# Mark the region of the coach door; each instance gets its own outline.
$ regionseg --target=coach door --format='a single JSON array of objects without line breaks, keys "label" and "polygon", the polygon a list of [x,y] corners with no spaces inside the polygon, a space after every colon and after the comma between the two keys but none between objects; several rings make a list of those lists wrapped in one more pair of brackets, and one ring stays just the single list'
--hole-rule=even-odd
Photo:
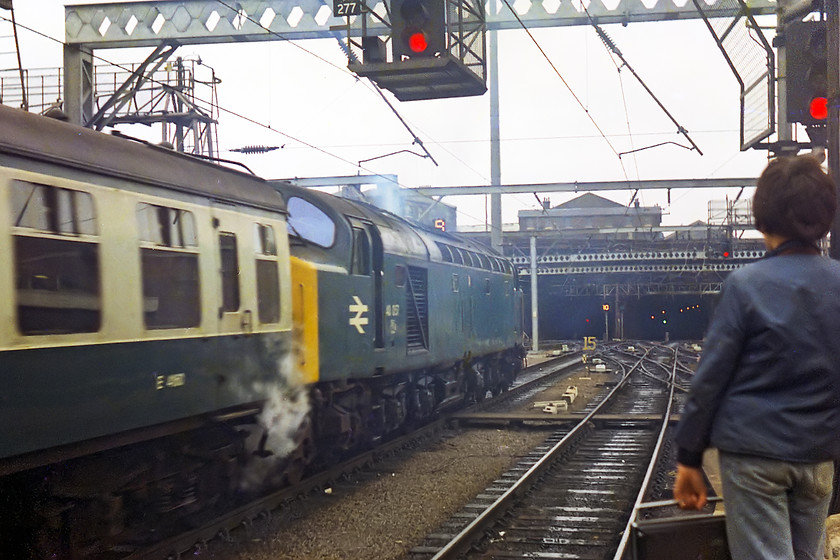
[{"label": "coach door", "polygon": [[218,282],[217,297],[217,312],[220,333],[248,333],[253,331],[255,318],[252,310],[243,297],[242,250],[246,230],[239,226],[239,219],[224,212],[215,212],[213,219],[213,233],[216,239],[216,270]]}]

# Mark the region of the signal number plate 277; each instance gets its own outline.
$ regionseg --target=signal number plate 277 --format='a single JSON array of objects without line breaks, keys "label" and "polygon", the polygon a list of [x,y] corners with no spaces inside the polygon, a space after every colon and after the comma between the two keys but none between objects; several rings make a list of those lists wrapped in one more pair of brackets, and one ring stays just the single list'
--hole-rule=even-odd
[{"label": "signal number plate 277", "polygon": [[335,17],[345,17],[357,15],[361,13],[361,2],[356,1],[338,0],[333,0],[333,13]]}]

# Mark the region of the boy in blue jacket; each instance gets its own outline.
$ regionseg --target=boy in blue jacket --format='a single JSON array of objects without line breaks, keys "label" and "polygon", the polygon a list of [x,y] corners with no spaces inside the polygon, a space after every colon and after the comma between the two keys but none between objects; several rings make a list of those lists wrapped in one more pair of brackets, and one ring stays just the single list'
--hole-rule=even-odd
[{"label": "boy in blue jacket", "polygon": [[733,560],[823,560],[824,525],[832,493],[833,461],[840,458],[840,262],[821,256],[817,243],[828,233],[837,207],[835,185],[816,159],[806,155],[773,160],[760,176],[752,203],[756,229],[763,234],[768,251],[764,259],[734,271],[727,278],[708,330],[703,354],[677,429],[678,467],[673,495],[683,509],[700,509],[706,502],[706,490],[701,469],[703,451],[708,447],[718,448],[727,519],[727,536]]}]

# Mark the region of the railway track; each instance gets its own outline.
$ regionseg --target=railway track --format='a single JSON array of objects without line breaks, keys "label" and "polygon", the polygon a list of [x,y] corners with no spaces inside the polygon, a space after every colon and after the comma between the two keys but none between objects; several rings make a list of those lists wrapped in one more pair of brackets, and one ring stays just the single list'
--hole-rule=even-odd
[{"label": "railway track", "polygon": [[[224,538],[232,531],[243,526],[247,526],[262,516],[270,516],[272,511],[290,502],[320,492],[353,473],[370,468],[382,459],[417,446],[424,441],[437,435],[451,422],[450,415],[444,414],[437,420],[411,433],[383,444],[375,449],[355,456],[322,472],[306,477],[297,484],[258,497],[204,520],[195,527],[185,527],[164,538],[145,543],[125,544],[113,548],[107,559],[122,560],[146,560],[177,559],[202,551],[210,540]],[[511,407],[526,401],[553,384],[573,370],[580,367],[580,354],[569,354],[524,369],[511,389],[494,398],[489,398],[465,409],[476,414],[495,407]]]},{"label": "railway track", "polygon": [[[629,523],[644,500],[656,499],[663,492],[662,470],[668,468],[667,446],[663,445],[675,397],[677,369],[688,375],[679,364],[676,348],[648,347],[642,357],[610,349],[610,361],[621,370],[621,381],[612,387],[606,387],[577,418],[558,418],[556,422],[563,425],[540,446],[497,480],[463,509],[411,551],[410,560],[466,558],[539,558],[622,559],[627,552]],[[469,421],[469,412],[459,416],[462,422]],[[504,422],[505,413],[499,413],[498,422]],[[485,413],[480,419],[486,423],[490,417]]]}]

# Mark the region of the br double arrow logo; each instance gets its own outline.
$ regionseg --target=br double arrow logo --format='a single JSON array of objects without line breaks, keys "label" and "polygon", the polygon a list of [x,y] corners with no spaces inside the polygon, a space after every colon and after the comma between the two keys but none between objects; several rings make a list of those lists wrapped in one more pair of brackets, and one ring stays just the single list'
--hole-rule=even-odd
[{"label": "br double arrow logo", "polygon": [[363,326],[368,324],[369,321],[367,317],[363,316],[368,310],[368,306],[364,304],[358,296],[353,296],[354,303],[349,306],[349,312],[356,315],[350,317],[349,321],[349,325],[354,326],[360,334],[364,334]]}]

